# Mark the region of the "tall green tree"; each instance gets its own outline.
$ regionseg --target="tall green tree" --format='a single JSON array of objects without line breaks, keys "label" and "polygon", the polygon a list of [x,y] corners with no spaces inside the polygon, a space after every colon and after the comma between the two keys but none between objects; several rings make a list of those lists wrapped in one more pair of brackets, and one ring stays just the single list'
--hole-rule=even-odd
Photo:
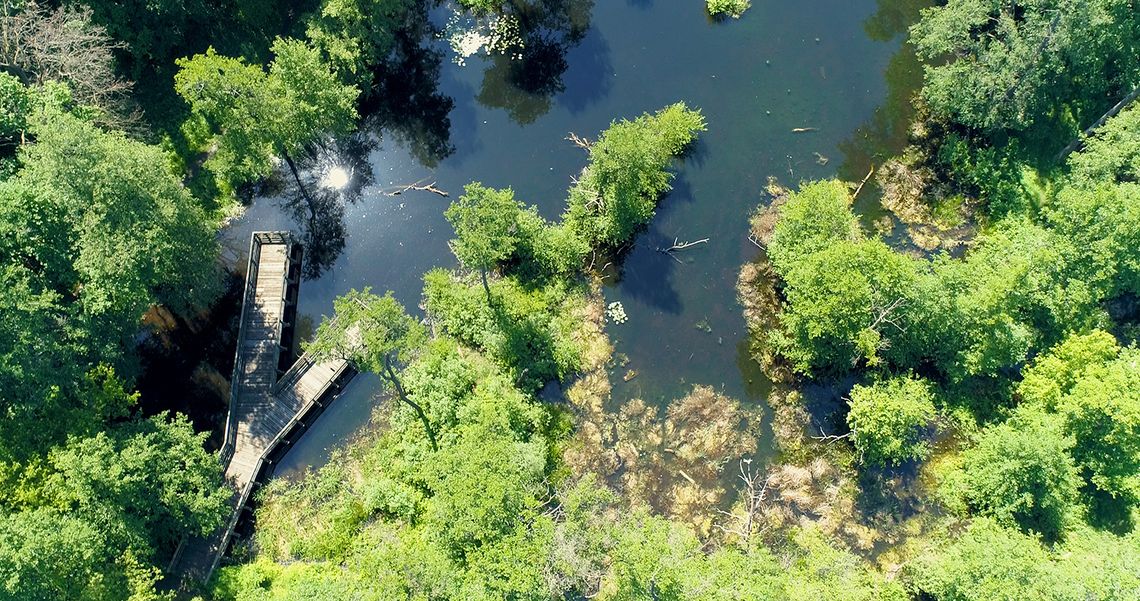
[{"label": "tall green tree", "polygon": [[786,272],[792,269],[796,263],[811,254],[838,242],[859,240],[862,236],[855,216],[851,210],[851,196],[845,184],[836,179],[801,184],[797,190],[790,193],[784,205],[779,208],[777,221],[767,248],[769,260],[778,272]]},{"label": "tall green tree", "polygon": [[217,458],[203,449],[204,434],[196,434],[187,420],[159,417],[127,422],[90,436],[75,436],[53,451],[22,483],[22,495],[5,492],[7,510],[0,519],[0,594],[11,600],[62,600],[160,599],[154,589],[161,572],[153,565],[164,558],[187,532],[206,534],[221,524],[231,492],[223,487]]},{"label": "tall green tree", "polygon": [[1140,182],[1140,106],[1132,106],[1109,120],[1084,140],[1084,146],[1082,150],[1071,155],[1068,160],[1072,178],[1078,183],[1097,186],[1115,182]]},{"label": "tall green tree", "polygon": [[1010,0],[951,0],[943,5],[924,10],[922,20],[910,30],[920,57],[927,62],[923,99],[938,114],[976,130],[1022,132],[1046,120],[1059,120],[1074,114],[1087,125],[1140,82],[1140,68],[1135,50],[1140,39],[1140,25],[1135,18],[1135,5],[1129,0],[1044,0],[1029,2]]},{"label": "tall green tree", "polygon": [[388,58],[395,45],[402,26],[410,19],[416,7],[414,2],[407,0],[323,0],[319,9],[309,20],[306,35],[313,45],[322,51],[336,72],[349,81],[367,90],[371,82],[371,73]]},{"label": "tall green tree", "polygon": [[393,387],[399,399],[414,411],[421,422],[433,449],[438,448],[435,431],[423,407],[411,398],[404,386],[400,374],[403,367],[419,353],[426,341],[426,330],[416,319],[408,315],[405,309],[389,292],[382,296],[376,296],[366,287],[363,291],[352,290],[334,301],[335,318],[324,320],[319,326],[312,343],[306,346],[306,351],[319,358],[332,357],[343,357],[359,367],[377,374]]},{"label": "tall green tree", "polygon": [[283,158],[303,191],[293,155],[306,146],[318,142],[323,136],[347,133],[352,128],[356,115],[354,105],[359,92],[356,87],[342,84],[337,75],[324,61],[319,51],[302,41],[278,38],[271,47],[275,57],[268,70],[240,59],[218,55],[211,47],[206,53],[177,61],[180,69],[175,78],[175,89],[190,105],[193,120],[187,129],[205,134],[203,145],[214,143],[216,147],[206,164],[217,176],[223,190],[233,190],[240,184],[266,177],[272,172],[274,155]]},{"label": "tall green tree", "polygon": [[497,190],[485,187],[479,182],[467,184],[463,195],[446,210],[445,215],[456,231],[457,239],[451,241],[452,250],[464,265],[479,271],[488,302],[491,302],[491,292],[486,273],[514,254],[519,236],[519,223],[522,212],[521,204],[515,200],[513,191],[509,189]]},{"label": "tall green tree", "polygon": [[82,430],[108,417],[86,399],[83,375],[103,362],[129,376],[132,368],[130,351],[144,311],[159,303],[184,313],[212,301],[218,287],[214,225],[170,168],[166,157],[160,149],[102,130],[74,116],[49,107],[28,121],[36,143],[24,145],[19,156],[24,169],[14,178],[0,184],[0,276],[5,284],[0,292],[0,322],[10,326],[0,333],[0,351],[6,359],[0,367],[4,411],[0,425],[5,431],[3,452],[18,452],[24,441],[41,451],[74,428]]},{"label": "tall green tree", "polygon": [[1095,488],[1124,503],[1135,504],[1140,503],[1140,352],[1133,348],[1125,350],[1114,360],[1090,369],[1075,382],[1069,392],[1059,403],[1059,412],[1063,416],[1066,430],[1076,441],[1072,454],[1083,474]]},{"label": "tall green tree", "polygon": [[862,364],[912,366],[926,349],[920,342],[928,333],[924,324],[926,299],[922,263],[892,250],[880,240],[863,240],[858,242],[838,242],[796,261],[784,272],[778,272],[784,283],[783,291],[786,300],[781,318],[781,328],[769,334],[775,349],[791,361],[801,373],[844,372]]},{"label": "tall green tree", "polygon": [[922,595],[940,601],[1019,601],[1025,599],[1060,600],[1081,598],[1072,582],[1057,572],[1049,555],[1033,537],[1003,526],[989,519],[981,518],[972,521],[960,536],[938,540],[905,569],[908,583]]}]

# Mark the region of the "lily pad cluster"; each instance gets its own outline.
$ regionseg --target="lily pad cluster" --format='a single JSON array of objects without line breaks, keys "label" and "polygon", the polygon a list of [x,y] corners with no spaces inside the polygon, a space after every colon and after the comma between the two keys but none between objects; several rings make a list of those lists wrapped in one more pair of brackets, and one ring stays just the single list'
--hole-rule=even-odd
[{"label": "lily pad cluster", "polygon": [[620,302],[611,302],[607,307],[606,314],[609,320],[616,324],[622,324],[626,322],[628,318],[623,306]]}]

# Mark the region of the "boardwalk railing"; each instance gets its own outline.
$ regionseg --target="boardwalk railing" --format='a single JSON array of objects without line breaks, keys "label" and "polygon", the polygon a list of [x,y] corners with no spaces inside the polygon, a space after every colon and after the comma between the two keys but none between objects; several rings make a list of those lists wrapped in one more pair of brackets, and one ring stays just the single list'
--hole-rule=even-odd
[{"label": "boardwalk railing", "polygon": [[224,467],[226,483],[232,487],[231,514],[226,524],[207,537],[189,536],[178,547],[167,571],[174,586],[185,586],[193,580],[207,581],[220,563],[255,486],[272,463],[272,456],[278,449],[290,445],[289,437],[304,427],[307,417],[320,412],[313,408],[323,408],[325,401],[339,392],[341,385],[355,374],[347,361],[340,359],[317,360],[306,354],[290,365],[291,358],[283,345],[287,327],[292,328],[299,282],[300,249],[285,232],[256,232],[251,236],[250,252],[237,340],[228,414],[219,458]]},{"label": "boardwalk railing", "polygon": [[[286,255],[291,255],[293,242],[288,232],[254,231],[251,236],[245,287],[239,321],[239,330],[236,342],[234,367],[232,372],[229,408],[223,439],[223,444],[219,452],[220,462],[224,465],[230,460],[235,449],[237,422],[238,413],[235,409],[239,398],[240,377],[245,368],[244,345],[246,341],[247,313],[254,302],[256,295],[256,286],[261,254],[261,246],[265,244],[285,244],[287,248]],[[286,307],[283,305],[278,317],[277,336],[280,341],[281,329]],[[290,276],[287,270],[286,279]]]}]

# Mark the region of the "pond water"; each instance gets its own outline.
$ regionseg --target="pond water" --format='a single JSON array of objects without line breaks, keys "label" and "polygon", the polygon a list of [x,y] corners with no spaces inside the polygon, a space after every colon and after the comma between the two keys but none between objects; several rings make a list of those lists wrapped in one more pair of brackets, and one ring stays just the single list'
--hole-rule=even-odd
[{"label": "pond water", "polygon": [[[756,0],[742,19],[717,22],[706,17],[702,0],[576,2],[575,32],[544,32],[538,39],[554,41],[520,67],[506,57],[472,57],[458,65],[445,41],[434,41],[443,60],[413,65],[413,83],[394,83],[390,93],[411,97],[396,110],[386,107],[378,145],[359,154],[352,175],[360,181],[352,201],[337,205],[320,227],[295,218],[287,198],[262,196],[225,232],[227,243],[242,253],[250,231],[274,229],[333,233],[329,250],[300,288],[299,313],[312,323],[331,313],[333,298],[353,288],[390,289],[409,308],[419,304],[422,274],[431,267],[455,265],[446,243],[453,233],[442,214],[449,200],[425,191],[392,192],[414,182],[429,183],[456,196],[470,180],[513,190],[551,219],[560,214],[571,179],[585,165],[586,154],[564,139],[570,131],[592,139],[614,119],[633,117],[680,100],[703,111],[710,128],[678,169],[673,192],[662,200],[657,217],[636,243],[605,293],[607,302],[621,301],[629,318],[625,324],[607,326],[618,351],[630,359],[615,381],[615,402],[638,397],[661,406],[683,395],[692,384],[706,384],[761,408],[769,386],[747,356],[747,335],[734,287],[740,265],[755,258],[759,250],[747,240],[747,217],[764,200],[763,189],[769,175],[786,184],[836,175],[859,182],[873,162],[902,146],[910,96],[920,77],[901,38],[924,2],[909,0]],[[292,474],[327,461],[328,452],[366,424],[379,387],[375,378],[358,378],[283,460],[277,474]],[[707,238],[707,242],[671,256],[655,251],[659,247]],[[874,189],[862,193],[859,210],[875,216]],[[627,383],[620,376],[630,368],[639,374]],[[445,16],[432,15],[442,28]]]}]

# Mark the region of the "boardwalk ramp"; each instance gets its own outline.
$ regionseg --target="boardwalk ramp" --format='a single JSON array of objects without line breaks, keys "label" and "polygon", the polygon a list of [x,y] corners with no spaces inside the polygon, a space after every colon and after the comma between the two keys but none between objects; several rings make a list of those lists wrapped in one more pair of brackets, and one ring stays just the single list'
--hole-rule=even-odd
[{"label": "boardwalk ramp", "polygon": [[225,553],[257,482],[271,470],[271,456],[281,447],[291,444],[305,426],[305,418],[319,411],[353,375],[351,365],[340,359],[318,362],[306,354],[290,364],[292,340],[300,275],[301,248],[285,232],[254,232],[251,237],[247,275],[231,382],[230,404],[220,458],[223,464],[226,483],[231,487],[230,516],[226,523],[208,537],[192,536],[183,541],[166,571],[175,588],[208,581]]}]

